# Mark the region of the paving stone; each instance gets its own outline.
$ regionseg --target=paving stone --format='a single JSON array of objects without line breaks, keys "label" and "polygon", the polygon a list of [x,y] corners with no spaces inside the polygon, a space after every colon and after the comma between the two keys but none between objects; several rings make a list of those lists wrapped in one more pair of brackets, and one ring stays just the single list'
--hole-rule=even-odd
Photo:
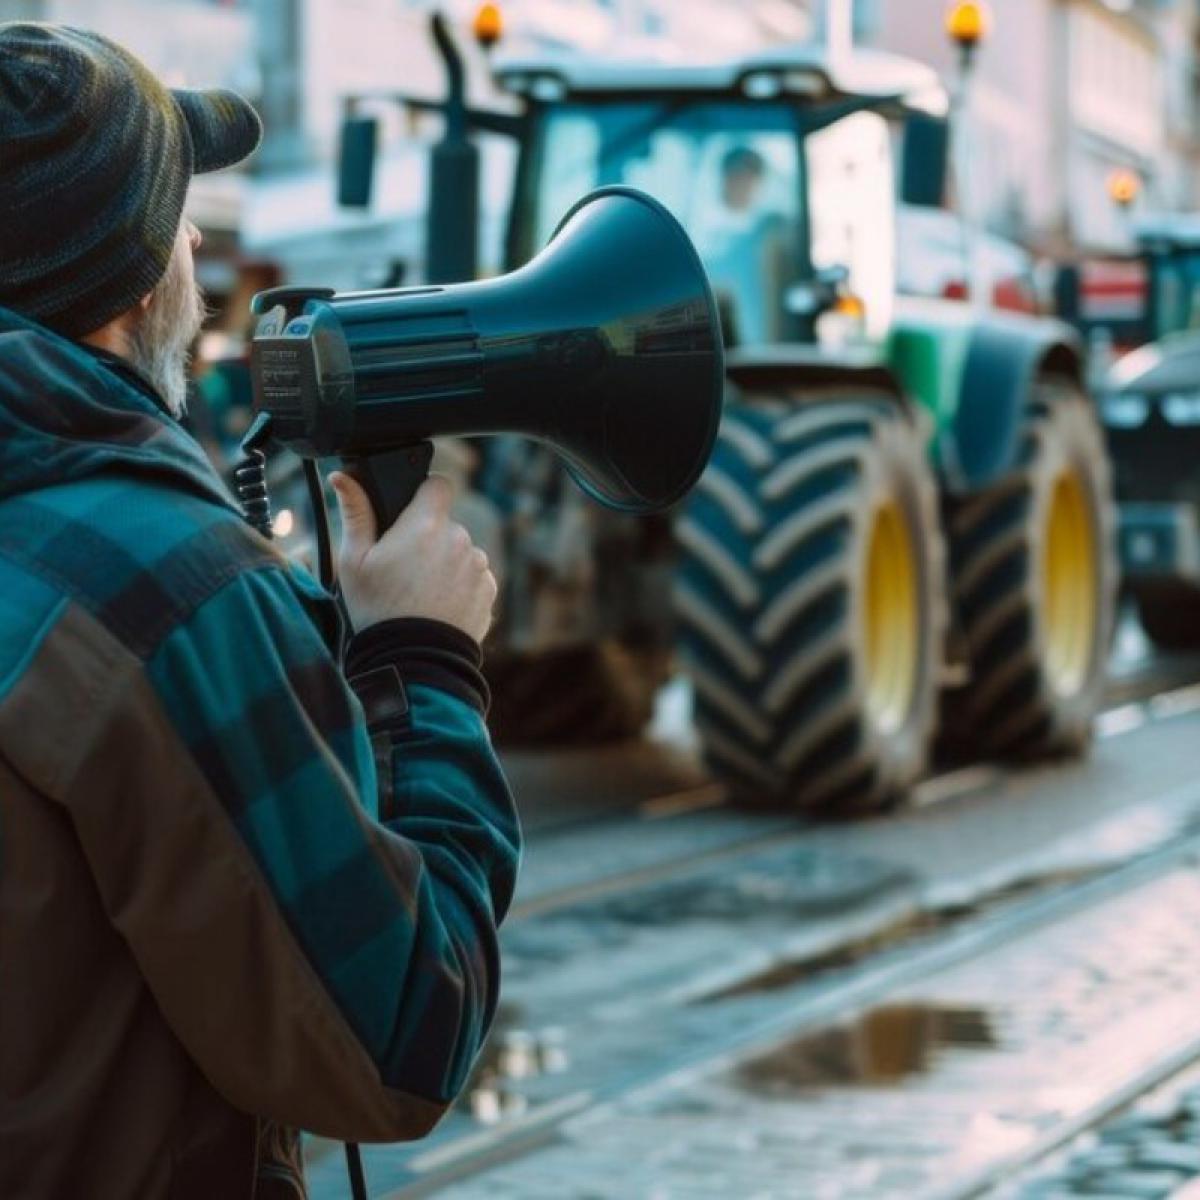
[{"label": "paving stone", "polygon": [[1182,1181],[1182,1176],[1175,1172],[1153,1171],[1124,1171],[1106,1174],[1093,1190],[1088,1184],[1076,1184],[1076,1191],[1082,1196],[1094,1197],[1098,1194],[1122,1196],[1129,1200],[1167,1200]]},{"label": "paving stone", "polygon": [[1014,1200],[1063,1200],[1070,1197],[1078,1197],[1079,1193],[1074,1188],[1072,1180],[1059,1175],[1042,1178],[1021,1188]]},{"label": "paving stone", "polygon": [[1154,1130],[1153,1122],[1133,1111],[1117,1118],[1103,1129],[1100,1135],[1102,1140],[1109,1142],[1119,1141],[1124,1142],[1140,1140]]},{"label": "paving stone", "polygon": [[1131,1165],[1135,1162],[1135,1145],[1127,1143],[1119,1143],[1108,1145],[1100,1145],[1079,1155],[1077,1161],[1072,1163],[1072,1169],[1090,1173],[1111,1171]]},{"label": "paving stone", "polygon": [[1154,1170],[1160,1169],[1177,1171],[1186,1175],[1200,1175],[1200,1147],[1170,1141],[1160,1140],[1148,1145],[1137,1146],[1136,1161],[1139,1167]]}]

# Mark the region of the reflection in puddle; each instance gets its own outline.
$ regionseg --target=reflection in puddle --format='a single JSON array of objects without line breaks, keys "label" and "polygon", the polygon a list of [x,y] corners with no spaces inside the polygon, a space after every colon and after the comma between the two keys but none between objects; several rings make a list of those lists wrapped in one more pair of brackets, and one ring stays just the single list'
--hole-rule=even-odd
[{"label": "reflection in puddle", "polygon": [[492,1125],[521,1116],[528,1109],[529,1099],[518,1090],[518,1083],[541,1076],[561,1073],[568,1069],[570,1062],[565,1031],[557,1027],[545,1028],[533,1032],[523,1027],[524,1015],[519,1007],[501,1002],[493,1028],[465,1089],[458,1107],[466,1109],[478,1123]]},{"label": "reflection in puddle", "polygon": [[936,1006],[914,1003],[882,1006],[865,1012],[851,1024],[836,1026],[805,1035],[743,1065],[735,1073],[740,1086],[761,1095],[783,1095],[807,1088],[832,1085],[893,1083],[929,1071],[938,1053],[951,1048],[988,1049],[999,1045],[991,1014],[979,1008]]}]

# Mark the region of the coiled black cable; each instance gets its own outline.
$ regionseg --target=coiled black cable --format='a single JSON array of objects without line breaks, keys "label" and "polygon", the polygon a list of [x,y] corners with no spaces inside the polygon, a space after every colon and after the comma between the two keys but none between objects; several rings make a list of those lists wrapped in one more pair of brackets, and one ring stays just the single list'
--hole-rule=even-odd
[{"label": "coiled black cable", "polygon": [[234,485],[246,521],[267,539],[273,538],[273,528],[269,496],[266,479],[266,458],[262,448],[270,437],[272,419],[269,413],[261,412],[255,418],[240,445],[242,458],[234,468]]}]

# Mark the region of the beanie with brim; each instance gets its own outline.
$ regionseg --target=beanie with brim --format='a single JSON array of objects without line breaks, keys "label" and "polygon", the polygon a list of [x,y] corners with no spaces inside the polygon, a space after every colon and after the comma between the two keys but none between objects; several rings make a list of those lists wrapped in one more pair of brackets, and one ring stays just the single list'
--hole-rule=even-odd
[{"label": "beanie with brim", "polygon": [[0,303],[71,338],[91,333],[129,309],[152,290],[166,270],[179,229],[190,176],[236,164],[255,150],[263,133],[257,114],[245,99],[226,90],[167,89],[136,57],[110,40],[92,32],[46,23],[0,22]]}]

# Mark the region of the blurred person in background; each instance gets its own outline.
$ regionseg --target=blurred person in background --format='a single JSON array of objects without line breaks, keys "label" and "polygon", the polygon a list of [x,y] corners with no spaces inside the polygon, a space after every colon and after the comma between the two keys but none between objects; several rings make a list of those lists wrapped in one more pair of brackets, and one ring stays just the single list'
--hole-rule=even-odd
[{"label": "blurred person in background", "polygon": [[510,903],[519,851],[517,815],[483,723],[488,696],[478,667],[496,590],[486,557],[450,519],[447,481],[431,478],[392,529],[379,531],[364,493],[347,477],[334,477],[342,513],[339,579],[355,632],[343,657],[335,602],[246,524],[194,439],[182,429],[188,352],[204,317],[191,260],[200,235],[181,215],[190,176],[244,159],[261,136],[254,110],[231,92],[168,91],[134,57],[101,36],[66,27],[0,24],[0,636],[0,1195],[17,1198],[297,1197],[304,1189],[298,1129],[359,1141],[418,1138],[435,1124],[463,1084],[495,1011],[499,976],[496,926]]},{"label": "blurred person in background", "polygon": [[772,298],[778,294],[777,273],[785,271],[788,246],[785,218],[766,204],[768,165],[763,155],[749,145],[737,144],[726,152],[720,162],[719,179],[720,201],[710,228],[698,235],[712,284],[732,301],[733,337],[738,342],[760,343],[780,340],[779,315],[772,310]]}]

